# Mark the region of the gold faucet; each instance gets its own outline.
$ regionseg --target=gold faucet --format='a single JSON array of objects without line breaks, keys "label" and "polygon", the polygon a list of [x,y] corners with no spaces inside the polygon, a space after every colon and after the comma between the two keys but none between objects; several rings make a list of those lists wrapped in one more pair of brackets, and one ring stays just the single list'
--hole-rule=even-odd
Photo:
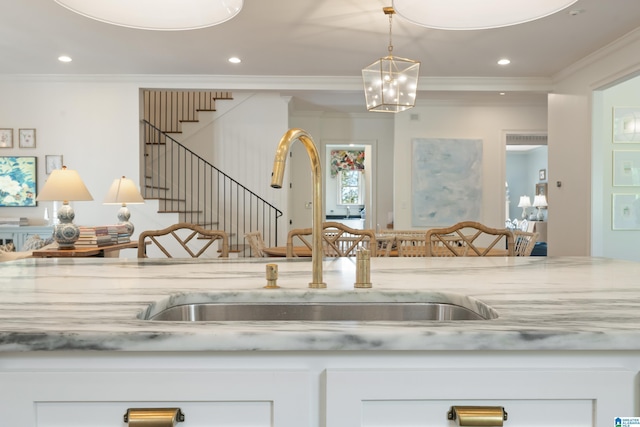
[{"label": "gold faucet", "polygon": [[297,139],[303,144],[309,156],[313,175],[312,236],[312,280],[309,284],[309,288],[326,288],[326,283],[323,282],[322,259],[323,255],[322,238],[322,218],[323,214],[322,207],[322,178],[320,158],[315,144],[311,136],[305,130],[293,128],[288,130],[281,139],[276,150],[272,175],[271,187],[276,188],[282,188],[282,185],[286,160],[291,144]]}]

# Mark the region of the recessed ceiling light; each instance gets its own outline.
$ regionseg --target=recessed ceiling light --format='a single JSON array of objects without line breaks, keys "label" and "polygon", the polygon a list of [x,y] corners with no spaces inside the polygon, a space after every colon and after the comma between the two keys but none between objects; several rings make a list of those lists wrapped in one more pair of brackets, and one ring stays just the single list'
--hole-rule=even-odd
[{"label": "recessed ceiling light", "polygon": [[230,57],[228,60],[228,62],[235,64],[241,63],[241,59],[237,57]]},{"label": "recessed ceiling light", "polygon": [[61,62],[67,63],[72,61],[72,58],[68,56],[64,55],[58,57],[58,60]]},{"label": "recessed ceiling light", "polygon": [[500,96],[504,96],[507,94],[504,92],[500,92],[499,94]]},{"label": "recessed ceiling light", "polygon": [[502,59],[500,59],[497,63],[500,65],[508,65],[512,62],[508,59],[504,58]]}]

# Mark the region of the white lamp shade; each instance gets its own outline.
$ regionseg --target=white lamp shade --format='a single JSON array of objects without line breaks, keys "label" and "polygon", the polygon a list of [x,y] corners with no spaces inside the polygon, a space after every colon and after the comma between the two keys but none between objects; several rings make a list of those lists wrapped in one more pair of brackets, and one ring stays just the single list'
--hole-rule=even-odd
[{"label": "white lamp shade", "polygon": [[393,0],[393,6],[398,15],[415,24],[435,29],[454,30],[475,30],[502,27],[524,23],[545,17],[560,11],[577,2],[577,0],[447,0]]},{"label": "white lamp shade", "polygon": [[41,190],[36,199],[39,201],[91,201],[93,198],[80,177],[77,171],[68,169],[64,165],[63,168],[52,171],[44,186]]},{"label": "white lamp shade", "polygon": [[533,206],[536,207],[543,208],[548,206],[547,204],[547,200],[545,195],[536,195],[534,198]]},{"label": "white lamp shade", "polygon": [[137,188],[134,182],[130,178],[122,177],[114,180],[108,191],[103,203],[106,204],[140,204],[144,203],[144,200]]},{"label": "white lamp shade", "polygon": [[208,27],[222,23],[236,16],[242,8],[244,0],[107,0],[54,0],[60,5],[76,13],[105,23],[132,28],[148,30],[190,30]]},{"label": "white lamp shade", "polygon": [[518,207],[524,208],[525,207],[531,207],[531,201],[529,196],[521,196],[519,202]]}]

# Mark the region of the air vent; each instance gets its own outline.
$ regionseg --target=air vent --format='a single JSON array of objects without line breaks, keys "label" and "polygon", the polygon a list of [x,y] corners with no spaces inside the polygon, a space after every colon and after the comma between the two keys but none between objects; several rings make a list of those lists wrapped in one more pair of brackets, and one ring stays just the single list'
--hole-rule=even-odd
[{"label": "air vent", "polygon": [[547,145],[547,135],[539,134],[506,134],[506,145]]}]

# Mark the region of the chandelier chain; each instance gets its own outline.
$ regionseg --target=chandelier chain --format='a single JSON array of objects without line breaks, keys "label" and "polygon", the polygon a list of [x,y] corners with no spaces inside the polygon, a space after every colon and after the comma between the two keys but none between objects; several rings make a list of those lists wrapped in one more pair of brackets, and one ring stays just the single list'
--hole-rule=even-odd
[{"label": "chandelier chain", "polygon": [[389,19],[389,42],[388,51],[390,56],[392,56],[393,47],[392,40],[392,14],[390,14],[388,15]]}]

